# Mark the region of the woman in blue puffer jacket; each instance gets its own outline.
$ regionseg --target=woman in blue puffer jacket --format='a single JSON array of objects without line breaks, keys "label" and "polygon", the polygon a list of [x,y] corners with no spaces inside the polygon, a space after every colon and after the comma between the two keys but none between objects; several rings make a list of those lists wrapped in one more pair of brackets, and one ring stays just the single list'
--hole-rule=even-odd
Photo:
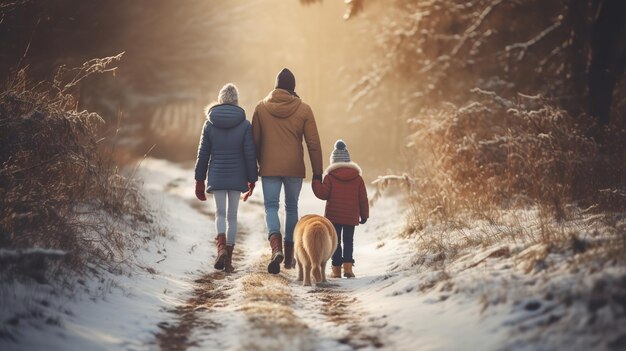
[{"label": "woman in blue puffer jacket", "polygon": [[229,272],[235,271],[232,265],[232,254],[236,239],[238,203],[241,193],[245,192],[243,198],[244,202],[252,194],[258,175],[256,156],[250,122],[246,119],[245,112],[238,104],[238,91],[234,84],[228,83],[220,91],[218,97],[218,104],[208,109],[207,120],[204,125],[199,144],[199,148],[195,167],[196,197],[202,201],[206,201],[204,180],[208,177],[206,192],[214,194],[216,213],[215,222],[217,235],[215,240],[218,251],[214,266],[217,269]]}]

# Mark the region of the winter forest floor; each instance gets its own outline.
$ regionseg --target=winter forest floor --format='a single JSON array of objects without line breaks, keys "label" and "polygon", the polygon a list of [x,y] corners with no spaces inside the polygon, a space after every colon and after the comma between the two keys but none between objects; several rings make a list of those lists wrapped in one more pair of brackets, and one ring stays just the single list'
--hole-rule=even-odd
[{"label": "winter forest floor", "polygon": [[[355,279],[332,279],[324,286],[304,287],[295,281],[296,270],[281,270],[280,275],[269,275],[265,269],[269,256],[260,186],[249,202],[240,204],[238,235],[234,258],[235,273],[216,272],[211,266],[215,254],[212,198],[203,204],[194,198],[190,169],[162,160],[146,159],[140,169],[146,196],[168,234],[163,240],[140,252],[135,273],[75,281],[72,296],[53,296],[48,288],[20,286],[0,288],[2,316],[14,316],[0,327],[1,350],[203,350],[480,350],[625,349],[626,272],[622,266],[600,266],[589,264],[580,269],[570,263],[577,259],[568,253],[550,253],[540,262],[523,259],[543,249],[536,244],[496,245],[473,250],[444,265],[441,258],[419,252],[414,239],[401,238],[406,219],[400,197],[383,197],[372,209],[372,216],[366,225],[357,227],[355,238]],[[310,185],[305,183],[300,200],[300,215],[323,212],[324,203],[313,196]]]}]

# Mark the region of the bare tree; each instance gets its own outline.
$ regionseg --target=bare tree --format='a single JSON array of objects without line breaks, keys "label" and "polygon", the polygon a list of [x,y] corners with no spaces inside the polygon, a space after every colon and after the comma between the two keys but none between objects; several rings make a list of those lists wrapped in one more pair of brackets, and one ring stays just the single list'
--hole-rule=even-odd
[{"label": "bare tree", "polygon": [[[573,114],[587,113],[595,117],[600,125],[608,125],[611,120],[611,108],[615,89],[623,74],[626,64],[626,2],[618,0],[563,0],[551,2],[532,0],[484,0],[469,2],[453,0],[409,1],[399,0],[387,3],[390,15],[379,23],[379,36],[383,53],[373,72],[356,85],[356,101],[371,95],[395,71],[408,78],[405,100],[421,107],[430,106],[440,102],[459,103],[469,98],[469,90],[474,87],[496,91],[500,94],[513,96],[519,92],[538,93],[553,100]],[[348,7],[349,14],[355,14],[363,8],[363,1],[352,1]],[[614,112],[613,120],[621,117]]]}]

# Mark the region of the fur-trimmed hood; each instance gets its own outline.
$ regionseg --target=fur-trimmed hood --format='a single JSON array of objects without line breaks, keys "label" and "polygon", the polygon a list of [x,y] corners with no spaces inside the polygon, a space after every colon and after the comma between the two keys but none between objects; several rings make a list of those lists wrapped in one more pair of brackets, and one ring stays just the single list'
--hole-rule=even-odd
[{"label": "fur-trimmed hood", "polygon": [[359,165],[354,162],[337,162],[332,164],[326,169],[326,173],[340,180],[347,181],[354,179],[362,175],[362,170]]}]

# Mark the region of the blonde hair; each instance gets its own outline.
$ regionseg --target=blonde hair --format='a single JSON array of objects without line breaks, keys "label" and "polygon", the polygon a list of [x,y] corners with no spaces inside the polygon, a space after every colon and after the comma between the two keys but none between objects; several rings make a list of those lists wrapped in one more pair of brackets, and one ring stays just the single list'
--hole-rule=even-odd
[{"label": "blonde hair", "polygon": [[218,104],[227,104],[238,105],[238,90],[235,85],[231,83],[226,83],[221,89],[218,95]]}]

